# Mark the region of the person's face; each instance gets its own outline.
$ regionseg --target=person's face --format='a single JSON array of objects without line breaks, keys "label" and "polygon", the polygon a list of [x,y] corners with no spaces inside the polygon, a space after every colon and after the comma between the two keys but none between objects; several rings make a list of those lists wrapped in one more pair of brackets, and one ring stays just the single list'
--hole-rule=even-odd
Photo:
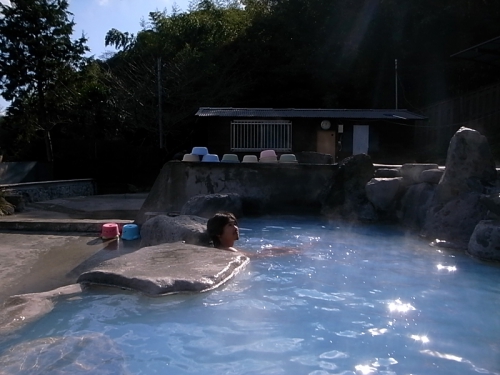
[{"label": "person's face", "polygon": [[231,221],[223,227],[223,229],[222,233],[219,237],[222,244],[233,243],[237,240],[239,239],[239,229],[236,222],[232,221]]}]

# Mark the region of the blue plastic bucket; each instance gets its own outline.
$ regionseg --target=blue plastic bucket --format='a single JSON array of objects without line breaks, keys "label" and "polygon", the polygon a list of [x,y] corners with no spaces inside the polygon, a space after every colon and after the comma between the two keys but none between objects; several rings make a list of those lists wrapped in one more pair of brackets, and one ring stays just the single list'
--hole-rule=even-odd
[{"label": "blue plastic bucket", "polygon": [[140,238],[140,235],[138,225],[134,224],[125,224],[122,229],[122,239],[125,240],[134,240]]}]

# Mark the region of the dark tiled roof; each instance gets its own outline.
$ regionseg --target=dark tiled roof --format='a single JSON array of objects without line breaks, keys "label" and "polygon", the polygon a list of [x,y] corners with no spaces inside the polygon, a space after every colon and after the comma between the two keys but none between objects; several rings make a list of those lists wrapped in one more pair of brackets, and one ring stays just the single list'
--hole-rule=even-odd
[{"label": "dark tiled roof", "polygon": [[407,120],[426,120],[427,117],[402,109],[397,110],[395,109],[283,109],[261,108],[222,108],[200,107],[195,116],[204,117],[220,117],[243,118],[313,118],[336,119],[382,119],[386,120],[390,119]]}]

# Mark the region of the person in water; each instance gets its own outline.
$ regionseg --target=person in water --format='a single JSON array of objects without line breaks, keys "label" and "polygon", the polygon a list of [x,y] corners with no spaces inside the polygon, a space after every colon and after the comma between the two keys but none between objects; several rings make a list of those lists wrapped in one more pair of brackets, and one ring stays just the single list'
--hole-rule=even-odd
[{"label": "person in water", "polygon": [[218,213],[208,220],[207,225],[207,231],[213,243],[214,247],[219,249],[236,252],[238,250],[234,248],[235,241],[239,239],[239,230],[236,217],[231,213],[226,212],[224,213]]},{"label": "person in water", "polygon": [[265,249],[258,253],[251,253],[239,251],[234,247],[234,243],[239,239],[239,230],[236,217],[232,213],[226,212],[216,214],[207,221],[207,232],[215,248],[228,251],[237,252],[241,252],[246,255],[253,258],[274,256],[288,254],[296,254],[300,251],[296,249],[286,248],[273,248]]}]

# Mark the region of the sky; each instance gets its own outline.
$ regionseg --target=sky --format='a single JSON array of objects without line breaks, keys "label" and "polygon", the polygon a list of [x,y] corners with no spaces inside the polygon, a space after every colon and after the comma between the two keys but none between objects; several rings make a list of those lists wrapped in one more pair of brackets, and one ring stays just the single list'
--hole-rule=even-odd
[{"label": "sky", "polygon": [[[87,44],[90,49],[89,55],[93,55],[98,59],[105,51],[116,51],[111,47],[105,47],[104,39],[106,34],[110,29],[114,28],[123,32],[127,32],[136,34],[141,28],[140,24],[142,19],[147,19],[149,12],[153,11],[166,9],[168,13],[171,13],[174,3],[179,10],[187,10],[189,5],[190,0],[69,0],[69,10],[73,15],[73,19],[76,24],[74,28],[74,39],[81,37],[83,31],[88,39]],[[0,96],[0,111],[4,110],[8,105]],[[0,0],[0,3],[10,5],[10,0]]]},{"label": "sky", "polygon": [[87,44],[91,50],[90,54],[98,58],[107,50],[114,51],[111,47],[106,48],[104,42],[105,35],[110,29],[114,28],[123,32],[127,32],[136,34],[141,28],[140,24],[142,19],[147,19],[149,12],[166,9],[170,14],[174,4],[182,10],[187,10],[189,4],[189,0],[69,0],[69,10],[73,15],[76,24],[74,28],[74,35],[76,39],[81,36],[82,30],[86,35],[88,39]]}]

